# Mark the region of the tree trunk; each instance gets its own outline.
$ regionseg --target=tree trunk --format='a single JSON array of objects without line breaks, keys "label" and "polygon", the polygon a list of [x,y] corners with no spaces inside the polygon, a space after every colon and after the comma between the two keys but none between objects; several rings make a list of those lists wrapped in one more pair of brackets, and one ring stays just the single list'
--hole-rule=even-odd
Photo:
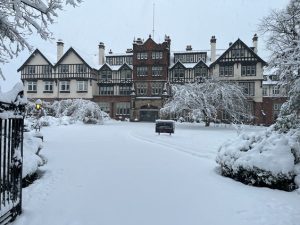
[{"label": "tree trunk", "polygon": [[207,118],[205,120],[205,127],[209,127],[210,125],[210,120],[211,119]]}]

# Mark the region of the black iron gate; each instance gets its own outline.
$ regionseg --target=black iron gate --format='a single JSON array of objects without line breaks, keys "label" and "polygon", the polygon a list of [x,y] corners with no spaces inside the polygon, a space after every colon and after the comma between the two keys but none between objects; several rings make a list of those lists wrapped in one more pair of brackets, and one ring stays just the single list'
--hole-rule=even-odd
[{"label": "black iron gate", "polygon": [[23,114],[23,110],[20,105],[9,104],[0,102],[0,225],[6,224],[11,221],[15,219],[15,217],[21,213],[22,197],[22,171],[23,149],[23,129],[24,125]]}]

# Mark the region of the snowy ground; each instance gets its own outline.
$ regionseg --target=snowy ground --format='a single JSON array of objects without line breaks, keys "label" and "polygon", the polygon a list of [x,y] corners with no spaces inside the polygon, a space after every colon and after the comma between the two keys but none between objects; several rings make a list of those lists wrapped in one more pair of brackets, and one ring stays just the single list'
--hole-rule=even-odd
[{"label": "snowy ground", "polygon": [[[217,173],[215,159],[216,153],[220,144],[230,138],[236,136],[236,130],[224,126],[204,128],[196,124],[177,124],[174,135],[163,134],[159,136],[154,133],[154,123],[146,123],[109,122],[102,126],[96,125],[83,125],[55,126],[41,129],[46,139],[41,153],[48,161],[46,165],[42,167],[42,177],[23,191],[23,213],[13,225],[157,225],[292,225],[299,225],[300,217],[300,195],[296,192],[286,192],[264,188],[251,187],[221,176]],[[262,128],[249,128],[249,132],[256,132]]]}]

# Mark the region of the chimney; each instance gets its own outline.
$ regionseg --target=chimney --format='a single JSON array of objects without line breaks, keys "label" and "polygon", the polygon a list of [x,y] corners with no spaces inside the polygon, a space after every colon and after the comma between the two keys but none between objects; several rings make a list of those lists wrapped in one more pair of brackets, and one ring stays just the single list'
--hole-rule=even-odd
[{"label": "chimney", "polygon": [[103,42],[100,42],[98,46],[99,48],[99,65],[103,65],[105,62],[105,46]]},{"label": "chimney", "polygon": [[232,42],[229,42],[229,48],[232,44]]},{"label": "chimney", "polygon": [[64,44],[62,40],[60,39],[58,39],[57,44],[57,60],[58,62],[63,55],[64,53]]},{"label": "chimney", "polygon": [[128,48],[126,51],[126,53],[132,53],[133,51],[133,49]]},{"label": "chimney", "polygon": [[215,62],[216,58],[216,42],[217,38],[216,40],[215,36],[212,36],[210,41],[211,45],[211,61],[212,63]]},{"label": "chimney", "polygon": [[136,43],[140,45],[143,44],[143,40],[141,38],[137,38]]},{"label": "chimney", "polygon": [[253,39],[253,44],[254,52],[257,53],[258,51],[258,38],[257,34],[254,34],[253,38],[252,41]]},{"label": "chimney", "polygon": [[192,46],[191,45],[187,45],[186,47],[186,51],[192,51]]}]

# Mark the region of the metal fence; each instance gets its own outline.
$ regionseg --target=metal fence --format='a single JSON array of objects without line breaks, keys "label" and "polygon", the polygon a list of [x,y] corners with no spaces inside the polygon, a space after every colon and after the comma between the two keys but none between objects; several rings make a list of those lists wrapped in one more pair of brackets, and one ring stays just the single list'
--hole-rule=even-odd
[{"label": "metal fence", "polygon": [[0,225],[6,224],[12,221],[21,213],[22,207],[22,170],[23,148],[23,132],[24,122],[23,118],[22,113],[19,106],[15,106],[11,104],[0,102],[0,174]]}]

